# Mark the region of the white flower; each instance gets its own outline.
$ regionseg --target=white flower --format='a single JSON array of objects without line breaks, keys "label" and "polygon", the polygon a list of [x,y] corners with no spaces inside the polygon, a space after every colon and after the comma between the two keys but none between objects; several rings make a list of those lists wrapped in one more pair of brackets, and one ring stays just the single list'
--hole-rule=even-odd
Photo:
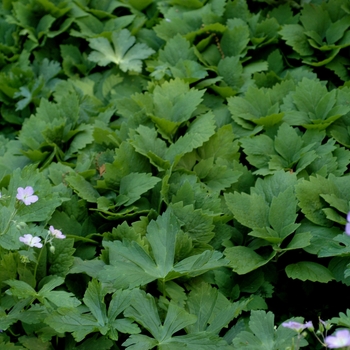
[{"label": "white flower", "polygon": [[50,234],[55,238],[59,239],[63,239],[67,237],[61,233],[63,232],[60,232],[62,231],[56,229],[51,225],[49,228],[49,234]]},{"label": "white flower", "polygon": [[41,242],[40,244],[41,238],[37,237],[34,237],[30,234],[26,234],[23,236],[19,237],[19,240],[25,244],[31,247],[33,247],[42,248],[43,244]]},{"label": "white flower", "polygon": [[31,186],[27,186],[26,188],[19,187],[17,190],[17,193],[16,198],[21,201],[27,206],[38,201],[38,196],[34,195],[34,191],[32,187]]},{"label": "white flower", "polygon": [[331,336],[327,336],[325,339],[325,342],[328,348],[339,348],[343,347],[348,346],[350,345],[350,333],[348,329],[344,329],[342,330],[338,330],[335,334]]}]

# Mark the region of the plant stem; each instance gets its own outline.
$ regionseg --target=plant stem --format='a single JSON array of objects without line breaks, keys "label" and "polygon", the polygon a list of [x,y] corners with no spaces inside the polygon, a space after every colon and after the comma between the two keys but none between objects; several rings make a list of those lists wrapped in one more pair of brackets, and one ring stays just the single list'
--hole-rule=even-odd
[{"label": "plant stem", "polygon": [[15,216],[17,212],[17,210],[19,209],[15,208],[10,217],[4,230],[0,235],[1,236],[5,234],[9,230],[10,224]]}]

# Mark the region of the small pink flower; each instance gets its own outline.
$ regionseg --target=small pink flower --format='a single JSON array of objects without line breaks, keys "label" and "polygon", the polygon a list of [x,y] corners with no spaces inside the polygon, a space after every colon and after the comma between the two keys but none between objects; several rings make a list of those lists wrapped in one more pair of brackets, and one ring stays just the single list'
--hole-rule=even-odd
[{"label": "small pink flower", "polygon": [[62,231],[56,229],[51,225],[49,228],[49,232],[53,237],[59,239],[63,239],[67,237],[61,233],[63,232],[60,232]]},{"label": "small pink flower", "polygon": [[34,195],[34,191],[32,187],[31,186],[27,186],[26,188],[19,187],[17,190],[17,193],[16,198],[21,201],[27,206],[38,201],[38,196]]},{"label": "small pink flower", "polygon": [[30,234],[26,234],[23,236],[19,237],[19,240],[25,244],[31,247],[33,247],[42,248],[43,244],[41,242],[40,244],[41,238],[37,237],[34,237]]},{"label": "small pink flower", "polygon": [[290,322],[286,322],[282,323],[282,326],[288,328],[296,330],[297,332],[301,332],[302,331],[306,328],[312,328],[313,326],[312,322],[310,321],[309,321],[304,324],[294,321],[288,321]]},{"label": "small pink flower", "polygon": [[328,336],[325,338],[325,342],[326,346],[332,349],[341,348],[346,346],[350,346],[350,334],[349,330],[345,329],[341,330],[339,330],[334,334],[336,335]]},{"label": "small pink flower", "polygon": [[350,236],[350,211],[347,215],[347,222],[345,228],[345,233]]}]

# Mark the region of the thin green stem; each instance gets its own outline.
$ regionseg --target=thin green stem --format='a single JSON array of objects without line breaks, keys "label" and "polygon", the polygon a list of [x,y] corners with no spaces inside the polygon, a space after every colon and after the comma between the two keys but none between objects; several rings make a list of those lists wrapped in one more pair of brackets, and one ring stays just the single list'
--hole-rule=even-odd
[{"label": "thin green stem", "polygon": [[36,276],[39,263],[41,258],[42,252],[45,247],[45,244],[40,250],[40,252],[37,259],[37,262],[34,269],[34,279],[36,282]]},{"label": "thin green stem", "polygon": [[0,235],[0,236],[5,234],[9,230],[10,224],[15,216],[18,210],[19,209],[15,208],[10,217],[4,230]]},{"label": "thin green stem", "polygon": [[40,252],[37,259],[37,262],[34,269],[34,278],[36,281],[36,276],[38,267],[42,254],[43,251],[46,246],[46,245],[48,241],[49,240],[47,240],[49,236],[48,234],[43,243],[43,246],[40,250]]}]

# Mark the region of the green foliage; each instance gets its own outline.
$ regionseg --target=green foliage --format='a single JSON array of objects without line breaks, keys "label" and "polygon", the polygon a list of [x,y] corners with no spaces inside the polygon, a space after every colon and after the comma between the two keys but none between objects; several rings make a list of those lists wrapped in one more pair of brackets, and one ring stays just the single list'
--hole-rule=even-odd
[{"label": "green foliage", "polygon": [[[276,329],[274,327],[274,315],[270,312],[266,313],[265,311],[252,311],[249,323],[249,331],[241,331],[235,338],[233,342],[234,345],[243,349],[264,349],[269,350],[285,348],[289,344],[296,342],[297,336],[293,330],[287,329],[281,326]],[[298,346],[303,346],[308,345],[304,338]]]},{"label": "green foliage", "polygon": [[[0,349],[143,349],[281,349],[317,346],[309,337],[281,325],[285,318],[302,313],[295,321],[331,317],[330,312],[339,312],[342,289],[350,285],[350,239],[348,234],[350,141],[350,95],[349,82],[350,8],[345,0],[291,2],[234,0],[110,1],[5,0],[0,3]],[[310,294],[316,288],[319,295],[330,295],[317,310],[311,310]],[[350,327],[349,312],[331,320],[335,326]],[[33,188],[35,198],[17,198],[18,188]],[[300,289],[302,282],[306,308],[296,296]]]}]

